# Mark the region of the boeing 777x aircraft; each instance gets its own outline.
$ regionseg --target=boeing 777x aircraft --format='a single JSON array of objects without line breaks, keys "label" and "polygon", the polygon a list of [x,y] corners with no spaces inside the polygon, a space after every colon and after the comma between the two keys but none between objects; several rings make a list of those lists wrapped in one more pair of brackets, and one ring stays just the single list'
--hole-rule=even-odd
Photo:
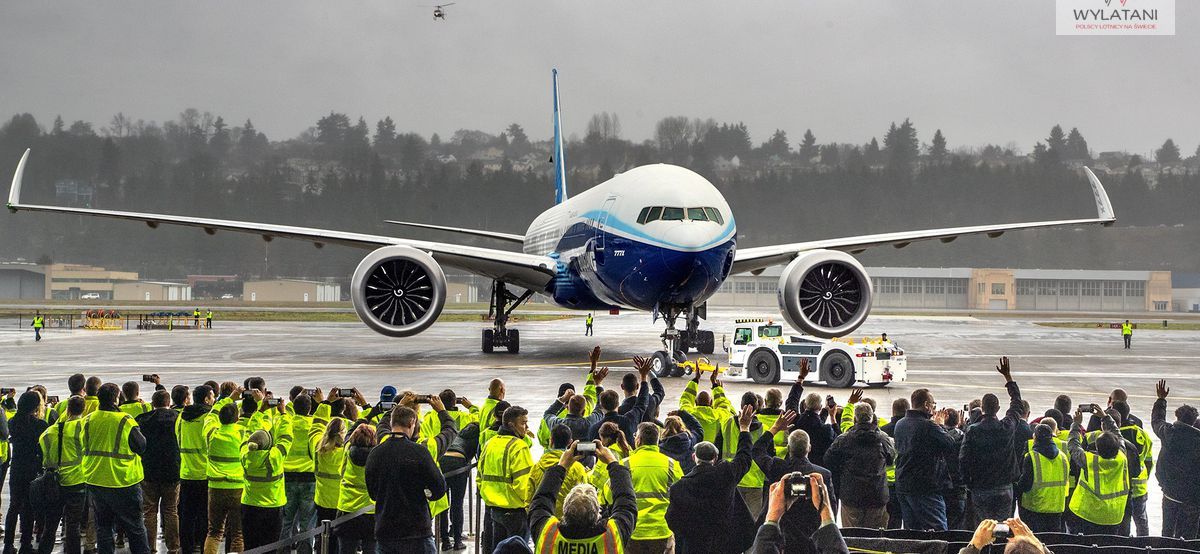
[{"label": "boeing 777x aircraft", "polygon": [[[372,329],[387,336],[404,337],[421,333],[438,318],[447,296],[442,264],[494,279],[489,309],[496,315],[492,327],[482,331],[482,351],[504,348],[515,354],[519,349],[518,331],[507,326],[508,315],[534,293],[541,293],[563,307],[580,310],[632,309],[653,312],[664,320],[663,349],[654,354],[654,369],[661,374],[673,372],[689,348],[712,354],[714,333],[699,328],[706,302],[731,274],[760,271],[771,266],[787,264],[779,280],[778,299],[783,318],[796,329],[821,337],[845,336],[862,324],[871,310],[872,284],[862,265],[852,256],[868,248],[887,245],[902,247],[916,241],[937,239],[946,244],[963,235],[986,234],[993,238],[1011,230],[1113,223],[1116,217],[1104,188],[1090,168],[1084,170],[1092,188],[1097,212],[1095,218],[984,225],[878,234],[737,249],[735,218],[721,193],[707,179],[683,167],[659,163],[630,169],[574,197],[568,197],[560,120],[557,71],[553,71],[553,151],[555,204],[532,221],[524,235],[396,221],[390,223],[484,237],[522,245],[522,252],[315,228],[148,213],[25,204],[20,199],[22,175],[29,155],[28,149],[17,166],[7,206],[10,211],[56,212],[140,221],[155,229],[161,224],[199,227],[212,234],[219,230],[306,241],[316,245],[337,244],[371,250],[354,270],[350,293],[358,317]],[[675,329],[680,316],[686,322],[682,331]],[[525,289],[519,296],[507,287]]]}]

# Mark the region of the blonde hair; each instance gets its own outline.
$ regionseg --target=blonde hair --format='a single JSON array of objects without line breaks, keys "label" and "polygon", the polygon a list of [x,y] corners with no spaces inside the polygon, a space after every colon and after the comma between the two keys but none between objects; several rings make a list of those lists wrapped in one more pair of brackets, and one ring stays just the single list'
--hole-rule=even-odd
[{"label": "blonde hair", "polygon": [[685,432],[686,428],[680,416],[668,416],[664,422],[664,426],[663,437],[668,437]]},{"label": "blonde hair", "polygon": [[322,436],[317,448],[318,453],[327,454],[341,447],[345,441],[345,420],[338,418],[334,418],[330,422]]}]

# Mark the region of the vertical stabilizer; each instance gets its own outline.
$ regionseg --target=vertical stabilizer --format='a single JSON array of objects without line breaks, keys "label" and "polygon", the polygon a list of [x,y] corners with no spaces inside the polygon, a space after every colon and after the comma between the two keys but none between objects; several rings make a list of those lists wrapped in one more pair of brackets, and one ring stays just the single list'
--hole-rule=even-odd
[{"label": "vertical stabilizer", "polygon": [[567,199],[566,177],[562,131],[561,126],[557,73],[557,69],[552,69],[553,93],[553,150],[551,156],[551,161],[554,165],[555,204],[560,204]]}]

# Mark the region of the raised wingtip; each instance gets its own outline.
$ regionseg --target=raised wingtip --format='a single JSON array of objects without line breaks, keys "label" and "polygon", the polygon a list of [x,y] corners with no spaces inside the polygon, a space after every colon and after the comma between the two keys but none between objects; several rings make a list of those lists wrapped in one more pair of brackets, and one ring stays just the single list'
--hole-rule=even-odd
[{"label": "raised wingtip", "polygon": [[1101,182],[1092,170],[1085,166],[1084,170],[1091,186],[1095,202],[1096,202],[1097,216],[1100,219],[1106,220],[1111,223],[1116,220],[1115,212],[1105,189]]},{"label": "raised wingtip", "polygon": [[27,148],[20,160],[17,167],[10,187],[10,191],[7,206],[10,211],[15,211],[20,202],[20,190],[25,166],[31,150]]}]

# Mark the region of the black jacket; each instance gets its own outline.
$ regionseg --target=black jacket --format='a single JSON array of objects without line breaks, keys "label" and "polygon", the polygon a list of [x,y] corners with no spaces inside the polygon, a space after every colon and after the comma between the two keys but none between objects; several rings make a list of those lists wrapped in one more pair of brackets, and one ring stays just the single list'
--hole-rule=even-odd
[{"label": "black jacket", "polygon": [[624,433],[627,441],[634,442],[636,428],[641,421],[649,400],[649,390],[646,383],[642,383],[639,390],[638,399],[633,408],[623,414],[616,412],[606,413],[601,420],[593,423],[588,432],[588,440],[593,440],[599,438],[598,434],[600,426],[609,421],[614,421]]},{"label": "black jacket", "polygon": [[827,452],[824,460],[825,466],[832,472],[833,486],[845,504],[860,508],[875,508],[887,505],[889,497],[887,484],[886,467],[894,462],[896,453],[893,440],[872,424],[857,424],[837,438]]},{"label": "black jacket", "polygon": [[[763,492],[769,496],[769,487],[788,473],[797,472],[808,474],[816,472],[821,474],[826,484],[833,483],[831,473],[825,468],[811,463],[807,457],[775,458],[773,435],[768,429],[754,444],[754,460],[765,476]],[[785,513],[780,523],[788,542],[787,552],[811,552],[818,551],[811,538],[821,524],[820,515],[810,502],[798,502]],[[836,512],[838,492],[828,486],[830,497],[830,505]]]},{"label": "black jacket", "polygon": [[28,415],[19,414],[8,420],[9,439],[11,448],[9,462],[10,482],[20,482],[24,484],[36,477],[42,469],[42,456],[39,444],[40,435],[47,429],[49,424],[44,420]]},{"label": "black jacket", "polygon": [[[759,527],[755,537],[752,550],[753,554],[776,554],[791,551],[781,527],[775,524],[766,523]],[[830,524],[821,527],[812,535],[811,539],[814,544],[814,551],[821,554],[849,553],[847,545],[836,524]]]},{"label": "black jacket", "polygon": [[731,461],[718,460],[715,464],[699,464],[670,488],[670,502],[664,519],[675,535],[676,549],[681,553],[695,552],[736,553],[746,551],[753,543],[754,520],[737,489],[738,484],[752,464],[752,448],[750,432],[739,432],[737,452]]},{"label": "black jacket", "polygon": [[1167,423],[1166,418],[1167,403],[1165,399],[1158,399],[1153,406],[1151,419],[1154,432],[1161,442],[1161,447],[1155,473],[1164,495],[1168,498],[1195,506],[1200,505],[1200,486],[1197,486],[1197,472],[1200,468],[1200,429],[1178,421]]},{"label": "black jacket", "polygon": [[698,420],[693,416],[685,411],[679,411],[678,415],[683,421],[687,430],[684,432],[660,439],[659,451],[680,463],[682,471],[686,474],[696,466],[693,456],[695,446],[703,439],[703,430]]},{"label": "black jacket", "polygon": [[142,458],[145,479],[153,483],[174,483],[180,481],[180,453],[174,426],[179,415],[175,410],[168,408],[158,408],[140,415],[135,418],[146,440],[147,449]]},{"label": "black jacket", "polygon": [[[653,420],[665,395],[665,390],[657,378],[651,375],[649,382],[652,390],[648,398],[641,421],[644,422]],[[624,399],[618,408],[618,413],[625,414],[631,410],[637,403],[638,399],[638,395],[632,395]]]},{"label": "black jacket", "polygon": [[[617,460],[608,465],[610,487],[613,501],[609,508],[609,518],[603,518],[594,525],[583,528],[574,527],[560,523],[559,532],[562,536],[573,539],[594,537],[604,533],[608,520],[613,520],[616,524],[622,544],[627,544],[636,525],[637,513],[637,505],[630,471]],[[556,464],[545,471],[543,479],[531,503],[529,514],[530,531],[535,541],[541,536],[544,526],[555,511],[556,498],[567,470],[560,465]]]},{"label": "black jacket", "polygon": [[799,415],[787,431],[798,430],[803,430],[809,435],[810,443],[810,459],[824,460],[825,453],[838,434],[838,430],[832,425],[825,422],[822,411],[802,411],[798,407],[803,394],[803,382],[794,382],[785,401],[785,409],[796,411]]},{"label": "black jacket", "polygon": [[[402,434],[392,434],[390,438],[370,450],[365,462],[365,480],[369,494],[376,504],[375,527],[376,540],[418,539],[432,537],[432,522],[428,501],[442,497],[447,491],[444,477],[425,445],[414,441]],[[443,431],[436,437],[439,455],[445,452],[457,433],[456,423],[445,410],[437,412]],[[356,449],[352,447],[348,453],[350,463],[355,463]]]},{"label": "black jacket", "polygon": [[[895,444],[897,452],[895,488],[897,492],[916,495],[931,495],[942,489],[945,479],[943,458],[955,455],[958,444],[947,432],[944,427],[932,421],[930,415],[922,411],[908,410],[905,416],[895,425]],[[943,468],[939,473],[939,467]]]},{"label": "black jacket", "polygon": [[585,417],[569,414],[561,418],[557,415],[562,412],[564,405],[556,399],[543,414],[543,420],[550,431],[559,424],[564,425],[570,429],[573,440],[587,440],[591,426],[602,418],[603,414],[597,410]]},{"label": "black jacket", "polygon": [[1013,450],[1013,430],[1009,425],[994,416],[985,415],[980,422],[969,426],[966,431],[959,454],[959,461],[964,483],[971,490],[992,489],[1012,484],[1012,463],[998,463],[999,460],[1007,460]]}]

